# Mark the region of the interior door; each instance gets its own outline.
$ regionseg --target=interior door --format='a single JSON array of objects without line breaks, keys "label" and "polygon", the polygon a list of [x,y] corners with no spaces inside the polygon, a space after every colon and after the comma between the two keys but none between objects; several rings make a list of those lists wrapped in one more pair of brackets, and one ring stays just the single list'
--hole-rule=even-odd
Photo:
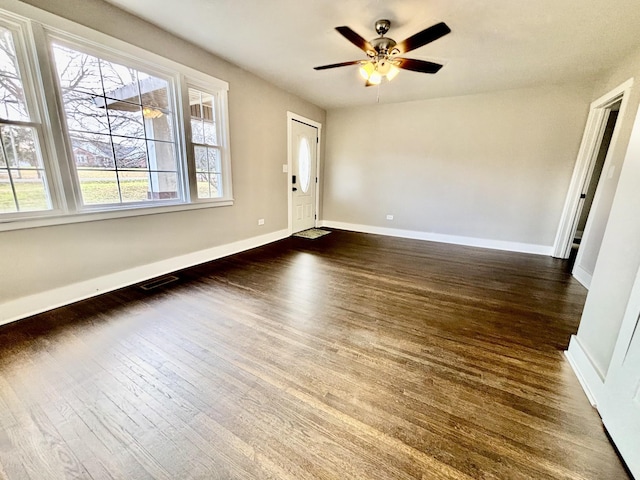
[{"label": "interior door", "polygon": [[292,229],[294,233],[315,227],[316,211],[316,163],[318,131],[316,127],[292,119],[291,131],[292,173]]},{"label": "interior door", "polygon": [[598,409],[604,424],[631,472],[636,478],[640,478],[640,299],[640,270],[635,281],[609,369],[606,378],[602,398],[599,402]]},{"label": "interior door", "polygon": [[[594,163],[590,181],[584,190],[583,211],[579,211],[577,231],[582,230],[580,243],[572,273],[576,279],[586,287],[590,288],[591,281],[603,239],[615,191],[615,187],[608,175],[604,176],[600,175],[609,171],[611,161],[609,151],[617,122],[618,112],[620,101],[607,109],[607,118],[598,150]],[[604,194],[608,189],[609,195]]]}]

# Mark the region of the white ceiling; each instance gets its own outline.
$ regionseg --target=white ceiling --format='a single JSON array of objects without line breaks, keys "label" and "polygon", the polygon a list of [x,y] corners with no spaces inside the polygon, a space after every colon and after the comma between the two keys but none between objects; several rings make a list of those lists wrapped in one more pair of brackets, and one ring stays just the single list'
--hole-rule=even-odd
[{"label": "white ceiling", "polygon": [[[637,0],[279,0],[106,0],[111,3],[198,45],[267,80],[324,108],[371,104],[377,102],[388,103],[583,80],[596,75],[640,47],[640,6]],[[368,40],[376,37],[373,27],[375,20],[388,18],[392,23],[388,36],[399,41],[442,20],[452,29],[452,33],[430,44],[408,53],[406,57],[435,61],[445,65],[435,76],[402,70],[392,82],[376,87],[365,88],[355,66],[323,71],[312,70],[314,66],[366,58],[363,53],[334,30],[336,26],[347,25]]]}]

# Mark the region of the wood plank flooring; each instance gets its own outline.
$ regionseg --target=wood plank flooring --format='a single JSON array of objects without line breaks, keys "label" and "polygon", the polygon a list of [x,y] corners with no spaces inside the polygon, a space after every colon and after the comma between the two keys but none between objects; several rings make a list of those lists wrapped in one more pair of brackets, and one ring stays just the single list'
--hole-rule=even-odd
[{"label": "wood plank flooring", "polygon": [[179,282],[147,293],[135,286],[65,307],[0,328],[0,478],[27,479],[624,479],[628,477],[562,353],[577,327],[587,291],[568,275],[566,263],[551,258],[336,231],[317,240],[293,238],[178,273]]}]

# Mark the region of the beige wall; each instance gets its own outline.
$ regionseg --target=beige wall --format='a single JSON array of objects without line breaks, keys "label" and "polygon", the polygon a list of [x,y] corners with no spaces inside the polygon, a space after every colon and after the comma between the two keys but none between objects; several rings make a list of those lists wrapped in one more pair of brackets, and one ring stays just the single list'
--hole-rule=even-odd
[{"label": "beige wall", "polygon": [[578,340],[604,379],[608,368],[635,276],[640,264],[640,218],[638,214],[640,202],[640,120],[635,117],[640,103],[640,50],[623,62],[600,81],[594,95],[594,99],[600,97],[630,78],[635,77],[635,83],[631,93],[627,111],[619,119],[621,129],[617,148],[612,153],[612,160],[619,168],[620,175],[617,184],[605,185],[602,195],[612,199],[612,205],[590,287],[578,333]]},{"label": "beige wall", "polygon": [[[323,220],[458,236],[549,246],[553,243],[587,116],[592,87],[571,85],[562,87],[544,87],[396,104],[331,110],[327,114],[327,139]],[[394,214],[394,221],[386,221],[386,214]]]},{"label": "beige wall", "polygon": [[[14,299],[142,265],[287,228],[287,176],[282,171],[282,164],[287,163],[287,141],[286,112],[292,111],[324,124],[326,115],[323,110],[280,89],[243,70],[228,63],[139,19],[98,0],[66,0],[62,2],[47,0],[28,0],[30,4],[90,27],[228,82],[230,86],[229,100],[234,206],[21,230],[0,233],[0,304]],[[265,226],[257,227],[257,218],[265,218]],[[6,7],[8,2],[1,1],[0,7]]]}]

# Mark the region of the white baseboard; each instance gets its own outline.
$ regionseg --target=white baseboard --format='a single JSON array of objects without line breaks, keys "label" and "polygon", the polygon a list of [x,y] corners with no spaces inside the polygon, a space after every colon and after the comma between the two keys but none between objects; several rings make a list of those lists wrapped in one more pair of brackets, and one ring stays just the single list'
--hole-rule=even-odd
[{"label": "white baseboard", "polygon": [[568,349],[565,351],[565,355],[569,362],[581,385],[592,406],[597,408],[598,402],[604,390],[604,381],[601,375],[581,345],[576,335],[572,335]]},{"label": "white baseboard", "polygon": [[320,221],[318,226],[352,231],[413,239],[468,246],[492,249],[516,252],[551,256],[553,252],[553,246],[504,241],[442,234],[437,233],[416,231],[347,223],[327,220]]},{"label": "white baseboard", "polygon": [[590,289],[590,285],[592,280],[592,275],[588,273],[588,272],[578,265],[575,265],[572,271],[572,274],[576,280],[584,286],[585,288]]},{"label": "white baseboard", "polygon": [[65,305],[134,284],[192,266],[214,260],[274,242],[290,236],[289,230],[282,230],[195,252],[140,266],[35,294],[9,301],[0,305],[0,326],[5,324]]}]

